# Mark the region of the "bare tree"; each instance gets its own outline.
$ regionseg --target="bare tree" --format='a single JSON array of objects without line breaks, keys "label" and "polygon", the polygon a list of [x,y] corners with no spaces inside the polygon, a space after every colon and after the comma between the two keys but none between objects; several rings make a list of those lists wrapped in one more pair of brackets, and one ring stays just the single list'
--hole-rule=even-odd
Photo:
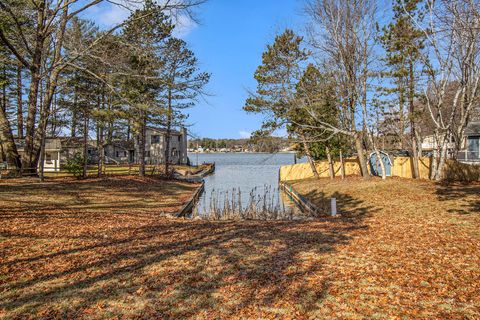
[{"label": "bare tree", "polygon": [[339,109],[341,113],[340,125],[335,126],[320,121],[318,126],[335,134],[344,134],[353,140],[358,157],[362,176],[367,179],[369,176],[363,143],[363,130],[357,128],[363,119],[364,114],[361,107],[362,101],[362,90],[365,86],[366,76],[366,63],[371,50],[373,21],[375,21],[375,3],[371,0],[311,0],[307,3],[306,10],[312,21],[309,31],[310,38],[312,46],[316,49],[318,56],[333,73],[338,86],[337,93],[339,100]]},{"label": "bare tree", "polygon": [[[478,0],[427,1],[427,25],[422,25],[417,21],[413,20],[426,34],[428,50],[422,55],[427,80],[424,89],[424,96],[426,111],[433,125],[435,145],[431,174],[431,179],[442,179],[448,153],[449,143],[455,141],[452,152],[456,153],[464,140],[464,131],[474,109],[480,101],[480,4]],[[447,103],[448,99],[452,103]],[[450,94],[453,98],[449,99]]]}]

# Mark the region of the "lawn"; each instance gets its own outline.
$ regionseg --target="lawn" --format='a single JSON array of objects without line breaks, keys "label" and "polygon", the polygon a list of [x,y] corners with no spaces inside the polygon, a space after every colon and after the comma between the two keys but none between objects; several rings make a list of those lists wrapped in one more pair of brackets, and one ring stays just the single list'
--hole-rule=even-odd
[{"label": "lawn", "polygon": [[[103,168],[103,174],[106,176],[130,175],[134,175],[139,173],[139,165],[126,165],[123,164],[119,165],[105,165]],[[199,172],[208,168],[209,166],[205,164],[202,164],[197,167],[184,165],[171,165],[171,169],[189,171],[195,174]],[[52,178],[71,177],[74,175],[66,171],[62,166],[61,170],[56,172],[52,171],[46,171],[44,176]],[[159,174],[163,174],[165,169],[164,165],[146,165],[145,169],[146,175]],[[87,176],[92,177],[96,177],[98,174],[98,166],[94,165],[89,165],[87,172]]]},{"label": "lawn", "polygon": [[331,318],[346,319],[377,318],[435,318],[476,319],[480,317],[480,185],[444,186],[428,182],[393,179],[386,182],[375,180],[367,182],[354,178],[343,181],[311,180],[294,183],[294,187],[323,206],[333,193],[339,200],[340,217],[326,217],[308,221],[259,221],[213,222],[163,218],[158,213],[168,211],[191,191],[192,186],[129,178],[116,178],[92,183],[78,182],[38,185],[0,184],[0,318],[142,318],[146,319],[213,318]]}]

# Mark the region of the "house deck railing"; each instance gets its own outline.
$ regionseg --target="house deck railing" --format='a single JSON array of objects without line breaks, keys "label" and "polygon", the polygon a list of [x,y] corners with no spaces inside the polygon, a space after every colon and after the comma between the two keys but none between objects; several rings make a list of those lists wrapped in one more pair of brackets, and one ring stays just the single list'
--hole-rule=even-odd
[{"label": "house deck railing", "polygon": [[457,156],[457,160],[465,162],[480,162],[480,152],[476,151],[460,151]]}]

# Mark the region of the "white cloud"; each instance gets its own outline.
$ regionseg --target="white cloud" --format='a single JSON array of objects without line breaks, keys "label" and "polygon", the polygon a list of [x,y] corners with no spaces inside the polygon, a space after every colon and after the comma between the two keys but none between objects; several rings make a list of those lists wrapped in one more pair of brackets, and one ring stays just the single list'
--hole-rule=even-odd
[{"label": "white cloud", "polygon": [[175,25],[175,29],[173,31],[173,35],[178,38],[182,38],[186,36],[197,27],[197,23],[188,16],[186,15],[178,15],[174,21]]},{"label": "white cloud", "polygon": [[127,19],[130,13],[130,11],[120,6],[110,4],[109,8],[101,13],[99,15],[99,19],[101,24],[108,26],[113,26],[122,22],[126,19]]},{"label": "white cloud", "polygon": [[251,136],[251,132],[245,131],[241,130],[243,131],[239,131],[240,138],[245,139],[249,139]]},{"label": "white cloud", "polygon": [[[118,5],[109,2],[108,6],[96,6],[95,10],[92,10],[88,13],[96,17],[97,22],[106,27],[112,27],[123,22],[123,21],[127,19],[131,12],[142,7],[143,3],[143,0],[129,1],[121,0],[117,0]],[[175,28],[172,35],[178,38],[182,38],[186,36],[197,27],[197,23],[186,14],[178,13],[174,12],[170,12]],[[160,3],[165,0],[163,0],[156,1]]]}]

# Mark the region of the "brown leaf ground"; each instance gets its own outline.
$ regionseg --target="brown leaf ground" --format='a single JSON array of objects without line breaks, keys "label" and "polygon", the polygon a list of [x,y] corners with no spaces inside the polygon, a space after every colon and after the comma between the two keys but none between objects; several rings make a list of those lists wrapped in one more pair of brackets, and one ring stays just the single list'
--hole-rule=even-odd
[{"label": "brown leaf ground", "polygon": [[297,222],[210,222],[160,218],[158,212],[167,211],[189,194],[191,186],[124,178],[91,183],[77,182],[40,185],[0,184],[0,318],[144,318],[198,318],[202,319],[239,318],[277,318],[296,319],[309,318],[368,319],[437,318],[480,319],[480,185],[442,186],[427,182],[392,179],[386,182],[375,180],[367,182],[353,178],[344,181],[312,180],[295,183],[296,188],[322,205],[334,194],[338,198],[341,217]]}]

